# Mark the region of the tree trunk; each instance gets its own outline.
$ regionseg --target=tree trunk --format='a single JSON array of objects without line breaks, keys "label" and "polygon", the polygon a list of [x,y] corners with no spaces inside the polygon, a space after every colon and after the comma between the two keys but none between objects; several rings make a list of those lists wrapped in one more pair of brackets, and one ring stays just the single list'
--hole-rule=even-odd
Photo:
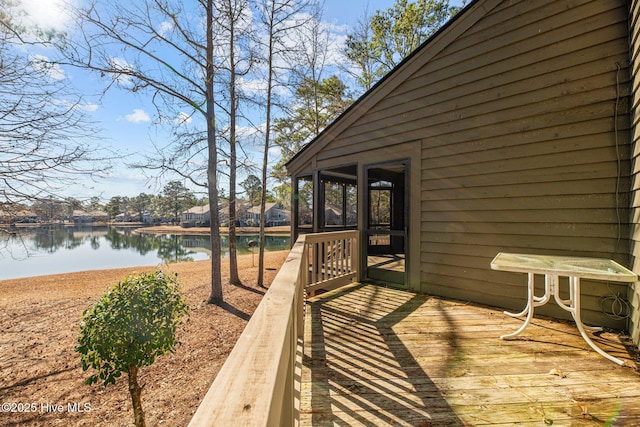
[{"label": "tree trunk", "polygon": [[259,240],[259,256],[257,285],[264,288],[264,261],[265,239],[265,222],[266,200],[267,173],[268,169],[268,156],[270,141],[272,96],[273,86],[273,66],[274,20],[275,6],[272,2],[271,6],[269,20],[268,60],[268,72],[266,114],[265,145],[264,148],[262,170],[262,183],[260,203],[260,217]]},{"label": "tree trunk", "polygon": [[142,389],[139,385],[137,379],[138,367],[131,363],[128,367],[128,377],[129,391],[131,396],[134,414],[135,426],[138,427],[146,427],[141,401],[141,393]]},{"label": "tree trunk", "polygon": [[207,110],[206,109],[207,125],[208,161],[207,177],[208,193],[209,197],[210,219],[211,261],[211,293],[207,303],[214,304],[219,304],[223,302],[221,271],[221,248],[219,224],[217,180],[217,152],[215,132],[214,97],[214,87],[213,44],[213,0],[207,0],[206,10],[207,32],[207,40],[206,55],[207,59],[206,72]]},{"label": "tree trunk", "polygon": [[230,30],[229,53],[230,75],[229,89],[230,93],[230,156],[230,172],[229,183],[230,187],[229,196],[229,252],[230,274],[230,283],[235,284],[241,284],[239,277],[237,259],[236,234],[237,209],[236,200],[237,153],[236,152],[236,124],[238,104],[236,88],[235,35],[235,20],[233,6],[229,1],[229,20]]}]

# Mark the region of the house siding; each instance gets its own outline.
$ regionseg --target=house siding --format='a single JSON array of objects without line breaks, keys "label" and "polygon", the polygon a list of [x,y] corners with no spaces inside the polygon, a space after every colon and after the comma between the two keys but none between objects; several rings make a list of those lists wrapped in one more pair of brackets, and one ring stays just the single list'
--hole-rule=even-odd
[{"label": "house siding", "polygon": [[[640,154],[640,88],[640,1],[632,0],[630,6],[629,21],[630,63],[632,79],[630,101],[632,114],[631,119],[632,128],[631,137],[632,148],[631,193],[630,205],[631,209],[630,252],[630,262],[634,271],[640,271],[640,184],[639,180],[640,168],[639,158]],[[637,282],[629,287],[628,298],[631,303],[632,309],[628,325],[630,333],[636,345],[640,345],[640,287]]]},{"label": "house siding", "polygon": [[[487,0],[474,2],[464,15],[406,62],[318,138],[313,149],[304,151],[291,163],[292,176],[356,158],[366,162],[373,153],[390,153],[409,144],[417,147],[411,166],[420,168],[417,181],[411,183],[412,198],[417,197],[419,238],[417,253],[409,253],[413,263],[419,261],[418,280],[410,283],[412,290],[520,310],[525,302],[526,278],[521,274],[492,271],[489,263],[498,252],[510,252],[605,257],[630,266],[630,223],[630,207],[631,137],[629,107],[629,5],[625,0]],[[627,322],[604,315],[599,305],[600,296],[626,295],[628,285],[583,281],[583,317],[587,322],[624,329]],[[549,303],[536,312],[564,318],[570,315]],[[635,293],[636,309],[640,304]]]},{"label": "house siding", "polygon": [[[421,126],[429,136],[422,139],[421,248],[421,291],[512,308],[521,308],[525,294],[523,276],[486,270],[493,256],[500,251],[612,258],[628,266],[629,146],[627,44],[627,5],[622,1],[562,1],[510,2],[504,1],[409,80],[406,94],[414,93],[412,105],[428,113],[419,121],[417,109],[404,114],[417,118],[409,126]],[[622,328],[625,322],[613,320],[600,311],[599,296],[625,291],[625,285],[585,282],[582,290],[585,320]],[[568,317],[553,304],[537,310],[555,316]],[[401,99],[403,91],[399,90],[394,98]],[[388,108],[396,106],[390,98]]]}]

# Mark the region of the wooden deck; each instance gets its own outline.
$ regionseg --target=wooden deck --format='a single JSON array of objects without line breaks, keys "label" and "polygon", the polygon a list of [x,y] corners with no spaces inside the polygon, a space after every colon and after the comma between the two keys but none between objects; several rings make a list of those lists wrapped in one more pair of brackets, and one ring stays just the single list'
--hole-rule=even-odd
[{"label": "wooden deck", "polygon": [[404,254],[390,254],[386,255],[381,255],[375,256],[369,255],[367,260],[369,268],[376,268],[389,270],[401,272],[405,272],[405,258]]},{"label": "wooden deck", "polygon": [[307,305],[300,405],[300,426],[398,426],[478,426],[482,425],[567,426],[640,426],[640,376],[635,363],[616,334],[604,333],[594,339],[602,348],[616,356],[627,360],[629,367],[620,367],[598,355],[583,341],[573,324],[536,318],[520,338],[510,341],[499,340],[498,336],[516,329],[522,322],[492,309],[373,285],[357,284],[314,297]]}]

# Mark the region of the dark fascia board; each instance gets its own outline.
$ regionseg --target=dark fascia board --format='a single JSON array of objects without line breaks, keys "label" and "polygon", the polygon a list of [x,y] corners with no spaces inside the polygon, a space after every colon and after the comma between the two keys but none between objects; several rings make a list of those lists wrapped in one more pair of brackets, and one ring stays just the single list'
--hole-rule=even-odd
[{"label": "dark fascia board", "polygon": [[[378,81],[375,85],[362,95],[341,114],[316,137],[306,145],[288,161],[285,165],[289,173],[297,169],[296,164],[303,164],[330,142],[336,136],[352,123],[367,112],[380,99],[389,93],[407,77],[415,72],[416,57],[427,55],[427,61],[441,51],[474,24],[502,2],[502,0],[473,0],[453,17],[387,74]],[[419,64],[425,63],[424,59]]]}]

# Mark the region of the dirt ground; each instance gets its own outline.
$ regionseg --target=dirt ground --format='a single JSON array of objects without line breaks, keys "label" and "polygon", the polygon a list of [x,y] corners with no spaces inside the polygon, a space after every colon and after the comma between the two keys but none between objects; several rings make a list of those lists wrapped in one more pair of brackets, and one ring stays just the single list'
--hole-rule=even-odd
[{"label": "dirt ground", "polygon": [[[142,267],[66,274],[0,281],[0,426],[133,426],[133,413],[125,375],[109,386],[83,384],[89,373],[82,370],[79,355],[74,351],[82,311],[96,301],[104,291],[130,273],[154,269]],[[204,261],[171,264],[167,269],[178,272],[178,279],[191,308],[189,321],[179,333],[180,345],[175,353],[161,357],[150,367],[142,367],[139,378],[144,387],[142,400],[148,426],[186,426],[266,290],[256,286],[257,267],[252,267],[252,256],[243,256],[238,258],[242,286],[225,285],[223,291],[225,302],[221,307],[206,304],[210,289],[210,262]],[[270,283],[287,256],[286,252],[266,252],[266,282]],[[223,259],[223,268],[228,270],[227,263]],[[229,272],[223,270],[223,279]]]}]

